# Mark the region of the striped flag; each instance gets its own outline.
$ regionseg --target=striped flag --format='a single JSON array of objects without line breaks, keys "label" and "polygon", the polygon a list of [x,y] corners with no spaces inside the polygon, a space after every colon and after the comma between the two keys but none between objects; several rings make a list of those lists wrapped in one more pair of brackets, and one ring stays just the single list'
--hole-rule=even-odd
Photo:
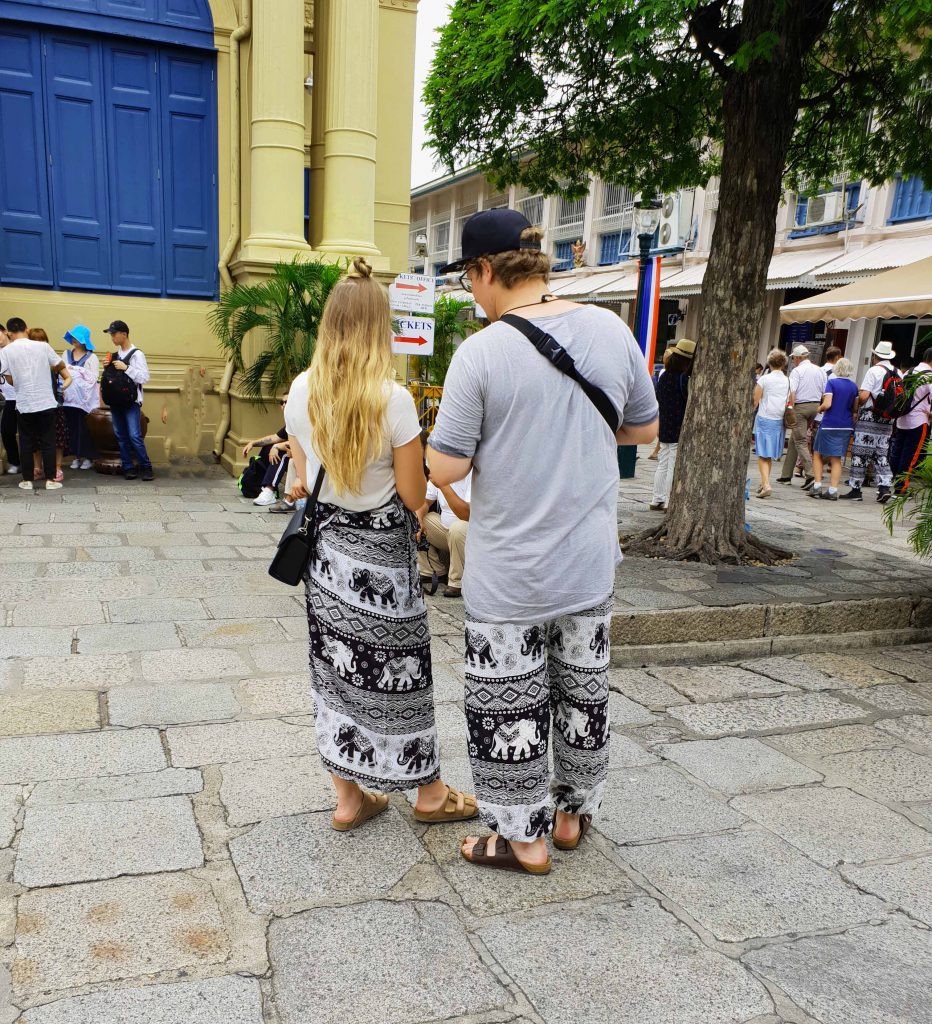
[{"label": "striped flag", "polygon": [[[639,262],[638,275],[638,303],[635,316],[634,333],[640,347],[645,356],[648,367],[653,368],[659,315],[661,256],[650,257],[644,267]],[[642,283],[641,277],[643,273],[646,277]]]}]

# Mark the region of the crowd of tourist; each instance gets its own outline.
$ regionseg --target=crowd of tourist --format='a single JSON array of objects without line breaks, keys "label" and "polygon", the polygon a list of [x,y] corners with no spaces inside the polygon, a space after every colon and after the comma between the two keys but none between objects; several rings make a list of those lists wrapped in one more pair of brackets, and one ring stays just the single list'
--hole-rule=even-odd
[{"label": "crowd of tourist", "polygon": [[55,351],[44,328],[29,328],[21,317],[12,317],[0,326],[0,390],[4,400],[0,426],[0,437],[6,454],[8,475],[21,474],[20,489],[33,492],[36,482],[44,481],[46,490],[59,490],[64,482],[63,460],[71,455],[70,470],[85,471],[92,468],[96,454],[88,425],[88,415],[104,405],[109,411],[125,478],[151,480],[155,477],[142,435],[143,386],[150,378],[144,354],[130,342],[128,324],[116,319],[105,330],[116,349],[108,355],[103,371],[88,327],[79,324],[67,331],[62,340],[68,345],[62,356]]}]

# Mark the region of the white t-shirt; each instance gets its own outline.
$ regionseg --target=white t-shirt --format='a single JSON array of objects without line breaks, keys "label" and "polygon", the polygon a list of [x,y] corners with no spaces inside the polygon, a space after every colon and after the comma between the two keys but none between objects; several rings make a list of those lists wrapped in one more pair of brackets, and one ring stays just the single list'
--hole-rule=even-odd
[{"label": "white t-shirt", "polygon": [[758,383],[762,390],[762,394],[758,409],[758,413],[762,419],[775,420],[782,420],[790,390],[790,383],[783,371],[774,370],[761,377]]},{"label": "white t-shirt", "polygon": [[47,342],[24,338],[14,340],[0,351],[0,372],[12,375],[18,413],[34,413],[54,409],[57,405],[52,384],[51,369],[63,361]]},{"label": "white t-shirt", "polygon": [[[432,483],[428,482],[426,500],[429,503],[437,501],[440,507],[440,513],[441,525],[448,529],[458,518],[451,508],[443,492]],[[471,500],[471,492],[472,472],[470,472],[465,479],[452,483],[451,488],[465,503],[469,504]]]},{"label": "white t-shirt", "polygon": [[[378,508],[386,504],[396,493],[392,449],[401,447],[419,436],[421,429],[414,401],[410,393],[395,382],[385,382],[389,397],[381,431],[387,442],[380,455],[368,465],[363,475],[360,493],[337,495],[330,486],[326,473],[320,495],[320,501],[334,504],[350,511],[364,511]],[[311,490],[321,463],[313,451],[311,426],[308,414],[308,380],[306,371],[294,379],[285,408],[285,421],[288,434],[296,438],[306,456],[308,465],[306,487]]]},{"label": "white t-shirt", "polygon": [[868,391],[871,397],[868,400],[862,407],[862,409],[868,409],[872,407],[873,403],[873,397],[877,396],[881,390],[884,378],[893,368],[892,364],[887,361],[882,361],[869,369],[866,373],[859,387],[859,391]]},{"label": "white t-shirt", "polygon": [[827,381],[826,373],[808,359],[804,359],[791,372],[789,378],[791,390],[795,393],[795,401],[800,404],[807,403],[820,402],[825,390]]}]

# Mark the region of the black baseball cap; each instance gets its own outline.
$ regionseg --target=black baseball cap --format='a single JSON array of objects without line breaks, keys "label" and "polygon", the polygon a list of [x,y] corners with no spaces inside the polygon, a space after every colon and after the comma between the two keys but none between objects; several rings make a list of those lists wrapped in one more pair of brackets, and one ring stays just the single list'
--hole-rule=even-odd
[{"label": "black baseball cap", "polygon": [[114,320],[108,327],[104,329],[104,333],[112,334],[117,333],[129,333],[129,327],[123,320]]},{"label": "black baseball cap", "polygon": [[481,256],[525,249],[541,251],[540,241],[521,240],[521,233],[532,226],[526,217],[518,211],[505,208],[496,208],[476,213],[467,220],[462,231],[462,255],[460,259],[442,267],[437,271],[441,275],[462,269],[468,262]]}]

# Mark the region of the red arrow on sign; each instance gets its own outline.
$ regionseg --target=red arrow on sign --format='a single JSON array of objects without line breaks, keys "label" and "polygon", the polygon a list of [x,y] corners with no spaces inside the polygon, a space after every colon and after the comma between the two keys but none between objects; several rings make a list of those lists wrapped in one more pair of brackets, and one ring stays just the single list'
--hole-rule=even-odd
[{"label": "red arrow on sign", "polygon": [[422,284],[397,284],[395,287],[400,290],[414,290],[419,292],[423,292],[427,290],[427,287]]},{"label": "red arrow on sign", "polygon": [[398,336],[394,336],[395,343],[422,346],[429,343],[428,339],[421,336],[417,337]]}]

